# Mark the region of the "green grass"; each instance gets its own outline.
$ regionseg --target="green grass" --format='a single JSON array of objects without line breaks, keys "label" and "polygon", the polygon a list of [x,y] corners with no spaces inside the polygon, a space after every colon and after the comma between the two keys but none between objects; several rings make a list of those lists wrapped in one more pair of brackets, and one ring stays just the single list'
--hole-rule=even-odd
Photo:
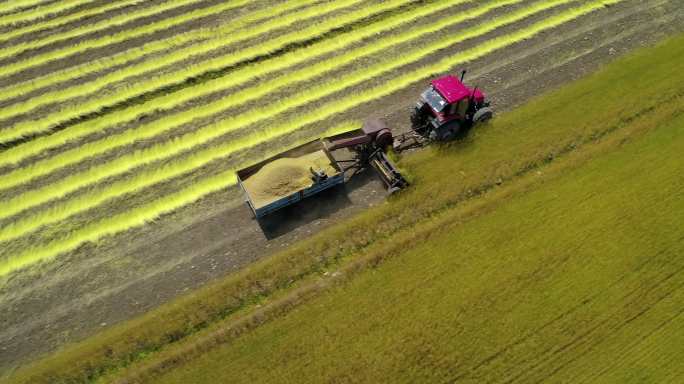
[{"label": "green grass", "polygon": [[[372,274],[387,274],[381,282],[402,285],[390,277],[403,263],[416,268],[416,295],[462,302],[462,306],[443,306],[441,314],[453,316],[483,307],[498,311],[491,324],[471,321],[482,333],[458,332],[468,342],[459,361],[454,353],[462,349],[446,343],[443,353],[470,369],[474,360],[496,349],[492,344],[501,329],[501,346],[511,337],[520,336],[555,314],[560,304],[550,299],[567,296],[569,302],[583,300],[594,285],[638,288],[663,272],[661,267],[677,263],[666,256],[678,246],[672,237],[682,220],[673,213],[681,212],[681,173],[668,173],[681,168],[681,127],[660,128],[684,110],[682,98],[684,36],[626,58],[592,76],[537,99],[476,131],[466,140],[452,146],[433,148],[404,158],[401,165],[415,175],[413,187],[397,197],[342,224],[334,226],[285,251],[134,320],[122,324],[16,372],[10,383],[87,382],[137,362],[153,365],[165,361],[177,364],[176,352],[181,351],[190,360],[194,355],[186,346],[198,345],[194,351],[231,339],[319,293],[326,284],[310,286],[326,270],[344,269],[342,280],[401,251],[404,245],[421,244],[425,228],[434,228],[435,236],[443,236],[462,252],[441,258],[439,246],[434,245],[434,255],[414,253],[367,272],[331,293],[338,298],[345,289],[359,289],[373,282]],[[654,134],[624,150],[632,156],[611,154],[574,172],[573,177],[553,179],[584,162],[605,146],[609,148],[653,130]],[[606,319],[597,330],[629,314],[629,308],[615,308],[616,312],[602,312],[603,305],[627,290],[605,290],[607,296],[597,296],[584,310],[597,309],[596,314]],[[527,178],[535,183],[536,170],[549,175],[549,185],[525,197],[506,200],[497,194],[526,187],[519,175],[532,172]],[[545,267],[558,279],[540,279],[537,291],[524,291],[524,282],[512,278],[535,270],[544,277]],[[387,364],[404,349],[404,344],[388,352],[378,348],[387,340],[380,338],[366,344],[365,351],[377,350],[378,359]],[[488,210],[486,203],[505,200],[502,210],[460,226],[456,225]],[[655,262],[644,266],[645,275],[628,273],[639,257],[653,257]],[[528,339],[533,344],[542,343],[547,336],[566,343],[553,328],[544,328],[540,337]],[[557,228],[556,216],[567,219],[568,224],[545,240],[544,227]],[[249,353],[266,353],[268,343],[242,344],[237,340]],[[403,339],[418,342],[431,328],[406,327],[417,331]],[[566,269],[553,269],[556,254],[569,256]],[[405,348],[410,352],[422,347],[424,356],[437,356],[436,350],[408,343]],[[387,315],[393,309],[389,306],[366,314],[369,319]],[[222,335],[212,332],[223,325],[221,318],[236,326]],[[605,348],[621,347],[624,334],[600,336],[617,340]],[[479,201],[472,198],[495,187],[498,179],[504,185]],[[257,317],[248,315],[255,303],[268,304]],[[513,367],[498,359],[489,374]],[[634,251],[657,251],[666,243],[672,246],[659,254],[636,255]],[[284,357],[282,367],[290,375],[298,369]],[[421,304],[410,291],[402,290],[408,304]],[[463,274],[461,289],[437,290],[449,286]],[[549,313],[537,320],[532,309],[548,307]],[[584,324],[594,317],[577,317],[565,325]],[[637,362],[638,352],[629,352],[621,362]],[[246,336],[256,340],[269,332],[269,327]],[[509,245],[510,252],[497,253],[496,242]],[[669,178],[662,185],[642,184],[656,178]],[[416,312],[414,320],[431,317],[428,310]],[[421,258],[444,264],[444,269],[420,262]],[[438,374],[451,364],[428,365]],[[498,289],[509,285],[525,295],[504,296],[516,290]],[[587,257],[592,263],[577,263],[576,252]],[[650,315],[633,320],[642,321],[663,310],[660,303]],[[678,341],[671,336],[654,333],[656,339]],[[412,366],[398,357],[396,369]],[[542,365],[521,372],[531,374],[546,368]],[[330,306],[329,296],[321,296],[319,303]],[[356,299],[351,296],[340,299],[339,306]],[[292,315],[298,316],[314,307],[303,307]],[[610,178],[600,169],[617,169]],[[614,282],[618,273],[626,273],[624,281]],[[448,330],[452,328],[431,324],[433,330]],[[284,331],[271,342],[291,336]],[[593,184],[600,193],[587,194]],[[579,234],[586,235],[584,243],[577,243]],[[455,231],[446,236],[442,226]],[[458,273],[447,273],[448,268],[458,268]],[[605,189],[623,182],[625,187]],[[535,294],[549,289],[549,296]],[[405,374],[421,374],[418,368]],[[560,157],[559,170],[552,170]],[[539,168],[550,161],[552,168]],[[368,309],[362,301],[353,304]],[[626,236],[639,231],[641,237]],[[489,255],[485,263],[478,255]],[[479,238],[483,243],[465,241]],[[576,370],[579,375],[593,372]],[[607,373],[627,374],[626,370]],[[656,156],[649,148],[657,146]],[[432,279],[440,283],[431,288]],[[277,321],[292,321],[292,316]],[[317,348],[325,348],[326,339]],[[588,272],[589,280],[580,279]]]},{"label": "green grass", "polygon": [[[157,383],[259,383],[379,382],[506,382],[511,379],[521,382],[672,382],[673,375],[684,375],[679,357],[684,353],[684,232],[684,161],[684,114],[677,119],[577,169],[546,170],[524,194],[501,200],[492,192],[477,218],[464,218],[464,206],[422,223],[390,260],[353,278],[350,282],[225,345],[153,380]],[[435,157],[421,166],[426,168],[439,159]]]}]

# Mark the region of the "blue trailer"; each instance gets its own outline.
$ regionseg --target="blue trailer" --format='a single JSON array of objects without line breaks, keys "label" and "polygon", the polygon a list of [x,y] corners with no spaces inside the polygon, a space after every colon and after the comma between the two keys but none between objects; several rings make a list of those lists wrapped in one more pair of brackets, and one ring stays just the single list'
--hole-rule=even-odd
[{"label": "blue trailer", "polygon": [[[257,219],[345,182],[345,172],[353,170],[351,176],[362,169],[371,168],[375,170],[390,194],[405,188],[409,184],[386,155],[384,151],[393,144],[393,137],[385,122],[378,119],[368,119],[360,129],[314,140],[281,153],[237,172],[238,182],[245,194],[247,203]],[[327,162],[324,167],[327,171],[323,172],[317,171],[321,164],[311,165],[310,183],[305,181],[306,186],[293,192],[269,196],[265,201],[262,197],[262,192],[269,191],[268,187],[249,182],[249,178],[255,176],[267,165],[279,159],[286,158],[292,159],[306,156],[305,165],[309,167],[308,154],[314,154],[317,159]],[[266,180],[273,181],[279,176],[283,176],[287,180],[291,180],[287,175],[283,175],[279,170],[274,178],[272,175],[266,176]]]}]

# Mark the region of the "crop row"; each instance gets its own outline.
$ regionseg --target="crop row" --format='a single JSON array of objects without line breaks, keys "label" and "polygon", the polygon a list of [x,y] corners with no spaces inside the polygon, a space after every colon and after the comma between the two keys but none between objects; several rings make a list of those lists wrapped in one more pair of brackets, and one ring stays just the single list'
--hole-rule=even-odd
[{"label": "crop row", "polygon": [[[181,91],[152,100],[144,104],[131,107],[114,115],[104,117],[92,122],[82,123],[60,132],[20,145],[5,152],[0,162],[0,166],[15,163],[46,150],[111,127],[136,121],[139,116],[152,110],[171,112],[191,100],[222,91],[247,83],[252,80],[321,56],[325,54],[338,51],[372,36],[380,34],[422,17],[470,0],[450,0],[424,6],[408,14],[403,13],[375,22],[328,40],[324,40],[309,46],[305,52],[294,51],[281,56],[246,66],[220,79],[215,79]],[[174,125],[179,125],[183,122],[189,122],[187,116],[197,116],[198,112],[194,111],[186,116],[176,116],[170,115],[158,123],[154,123],[158,128],[148,129],[138,135],[135,130],[127,132],[128,139],[115,139],[120,136],[110,136],[107,140],[108,144],[88,144],[79,148],[77,152],[62,155],[23,168],[0,178],[0,189],[8,188],[44,174],[50,171],[98,154],[113,148],[160,133]],[[243,92],[239,98],[224,99],[220,107],[224,109],[251,100],[268,92],[272,92],[295,81],[301,81],[322,73],[320,68],[327,69],[327,62],[303,72],[304,78],[291,74],[270,79],[255,90],[257,94]],[[348,52],[337,58],[341,62],[345,62],[357,55],[368,55],[390,46],[413,38],[410,33],[402,33],[390,39],[383,40],[374,46]],[[478,13],[469,11],[453,19],[446,19],[426,25],[411,32],[423,34],[435,31],[464,19],[476,17]],[[478,9],[480,12],[499,6],[523,0],[507,0],[503,2],[490,3]]]},{"label": "crop row", "polygon": [[53,0],[5,0],[0,6],[0,14],[7,14],[17,12],[23,9],[40,6],[44,3],[48,2]]},{"label": "crop row", "polygon": [[94,2],[96,0],[77,0],[75,1],[58,1],[42,6],[27,8],[18,12],[0,15],[0,28],[6,28],[16,24],[22,23],[35,22],[49,15],[70,10],[71,9],[86,4]]},{"label": "crop row", "polygon": [[[185,23],[192,20],[221,13],[248,4],[251,0],[237,0],[196,10],[160,20],[134,28],[124,30],[113,34],[68,45],[62,48],[34,55],[25,60],[19,61],[0,67],[0,77],[8,77],[13,76],[29,68],[67,57],[91,49],[103,47],[160,31]],[[145,8],[137,12],[153,12],[149,15],[156,14],[160,6]],[[88,24],[67,33],[76,33],[83,28],[89,28]],[[164,3],[167,8],[178,3],[174,2]],[[135,15],[128,14],[128,20]],[[196,2],[201,0],[189,0]],[[126,23],[125,19],[120,20]]]},{"label": "crop row", "polygon": [[[114,55],[100,58],[62,70],[51,72],[24,82],[14,84],[2,89],[2,100],[8,101],[19,96],[47,87],[117,67],[126,67],[128,63],[170,51],[177,50],[189,43],[197,43],[211,39],[222,39],[247,25],[260,23],[269,18],[278,16],[286,12],[314,3],[319,0],[299,0],[291,1],[266,8],[253,11],[244,12],[230,22],[220,26],[189,31],[158,40],[145,43],[141,46],[133,47]],[[153,60],[158,61],[164,57],[158,56]]]},{"label": "crop row", "polygon": [[[61,253],[73,250],[84,242],[95,241],[103,237],[143,225],[165,213],[172,211],[235,183],[234,169],[199,181],[184,189],[130,210],[85,226],[62,237],[24,250],[15,256],[7,258],[0,263],[0,276],[27,265],[43,260],[51,259]],[[457,65],[473,60],[520,41],[530,38],[543,31],[563,24],[608,5],[617,3],[623,0],[601,0],[590,2],[578,7],[567,10],[512,33],[494,38],[478,46],[461,52],[453,56],[445,58],[433,64],[407,72],[381,85],[344,98],[332,104],[347,109],[385,96],[410,85],[427,74],[447,72]],[[311,113],[328,114],[325,107]],[[321,119],[328,118],[321,115]]]},{"label": "crop row", "polygon": [[[0,112],[0,121],[8,118],[50,104],[63,102],[70,99],[84,96],[89,94],[98,95],[98,98],[91,98],[91,102],[98,101],[92,110],[97,110],[112,102],[112,94],[105,92],[111,85],[128,79],[182,62],[190,57],[194,57],[210,53],[225,47],[235,46],[240,43],[253,38],[257,38],[273,30],[295,24],[318,16],[327,15],[346,7],[359,4],[362,0],[340,0],[332,3],[325,3],[277,18],[263,21],[267,16],[263,16],[261,20],[257,20],[258,24],[237,33],[242,23],[228,24],[229,28],[224,28],[217,37],[196,43],[186,49],[176,50],[133,65],[127,66],[90,82],[65,89],[44,93],[39,96],[6,108]],[[187,68],[160,76],[152,77],[146,81],[136,82],[135,86],[126,87],[126,96],[115,100],[124,100],[130,97],[130,93],[137,94],[144,93],[156,88],[161,84],[172,84],[186,78],[198,75],[194,72],[187,74]],[[278,47],[293,41],[284,35],[279,41]],[[69,116],[74,117],[84,113],[80,111],[82,104]],[[237,57],[245,50],[238,50],[225,55]],[[64,112],[59,111],[52,114],[64,120]],[[299,3],[312,3],[312,0],[304,0]],[[394,0],[404,3],[409,0]],[[63,110],[72,109],[65,106]]]},{"label": "crop row", "polygon": [[[486,22],[465,32],[404,53],[402,58],[388,57],[372,66],[363,68],[307,89],[280,102],[261,106],[240,115],[233,116],[180,137],[141,151],[119,157],[109,162],[98,165],[84,172],[75,174],[42,188],[30,191],[0,204],[0,218],[4,218],[32,207],[63,196],[109,177],[124,173],[136,167],[179,154],[223,135],[243,129],[247,129],[287,111],[292,110],[353,86],[357,85],[395,69],[417,61],[428,55],[457,43],[486,34],[498,28],[524,19],[542,11],[573,0],[546,0],[523,9]],[[244,101],[245,98],[255,94],[257,99],[268,93],[268,89],[247,89],[212,103],[185,112],[186,120],[181,122],[186,123],[198,118],[206,117],[216,114]],[[178,116],[171,116],[135,130],[126,131],[119,136],[129,143],[151,137],[173,127],[173,121],[179,121]],[[307,67],[280,78],[283,87],[293,84],[292,78],[297,79],[305,78],[310,74],[316,75],[337,68],[340,64],[337,57],[317,64],[315,68]],[[78,152],[86,152],[99,145],[110,146],[119,140],[110,138],[82,147],[69,152],[67,156],[78,156]],[[175,174],[165,173],[165,179],[187,171],[185,161],[179,161]],[[158,171],[142,180],[147,183],[161,182]],[[343,103],[337,101],[325,111],[345,111],[338,108]],[[352,62],[357,56],[357,52],[351,50],[346,59]],[[420,34],[409,31],[404,36],[419,38]],[[304,125],[306,119],[300,119],[300,126],[290,125],[294,130]],[[91,204],[82,204],[80,208],[91,207]],[[475,14],[479,16],[485,12],[476,10]]]},{"label": "crop row", "polygon": [[[86,144],[53,157],[16,170],[0,178],[0,189],[7,189],[57,169],[122,146],[153,137],[196,120],[214,115],[262,98],[266,95],[325,74],[341,66],[409,41],[415,41],[428,34],[482,15],[493,9],[518,2],[523,0],[507,0],[493,2],[462,12],[456,16],[442,19],[430,24],[421,24],[410,30],[391,35],[374,43],[353,49],[340,56],[336,56],[270,79],[262,85],[245,89],[207,104],[176,115],[170,115],[119,134]],[[208,128],[186,135],[183,141],[186,146],[200,144],[221,134],[254,124],[315,100],[323,94],[329,94],[341,89],[342,84],[337,81],[335,86],[324,85],[309,89],[298,97],[289,98],[290,102],[262,106],[259,110],[232,117],[224,129]],[[385,32],[416,19],[438,12],[446,6],[457,4],[464,0],[452,0],[419,10],[375,24],[369,25],[346,36],[341,36],[333,41],[325,41],[310,47],[307,51],[323,53],[337,51],[355,42],[376,34]],[[262,76],[270,71],[290,67],[308,58],[297,52],[293,52],[285,57],[273,59],[274,63],[267,62],[239,71],[229,78],[216,80],[217,84],[207,83],[199,90],[192,89],[187,95],[188,99],[231,87],[256,77]],[[489,30],[503,23],[509,23],[531,14],[531,9],[507,18],[500,23],[492,23]],[[167,109],[171,110],[179,96],[170,95],[165,98]],[[16,210],[29,205],[32,199],[22,196],[22,204],[9,204]],[[467,39],[470,34],[449,39],[446,44]],[[136,119],[137,110],[120,117]],[[5,208],[3,217],[12,213],[12,208]],[[35,192],[44,199],[50,195],[41,192]],[[148,108],[160,109],[161,104],[154,104]],[[154,158],[150,156],[138,156],[138,160]],[[52,185],[51,191],[63,190]],[[81,184],[70,182],[71,188]],[[436,49],[443,47],[445,43],[440,43]],[[110,174],[99,171],[101,175]]]},{"label": "crop row", "polygon": [[[47,47],[51,44],[81,37],[93,33],[120,26],[166,12],[175,9],[181,8],[196,3],[201,0],[176,0],[145,8],[141,8],[132,12],[128,12],[104,19],[91,24],[85,24],[54,34],[50,34],[41,39],[29,40],[22,43],[3,48],[0,48],[0,60],[4,60],[28,51]],[[29,57],[27,61],[32,60]]]},{"label": "crop row", "polygon": [[[82,195],[74,201],[54,206],[43,214],[18,221],[15,226],[9,226],[0,238],[15,237],[40,226],[55,222],[96,206],[103,201],[176,177],[205,165],[215,160],[229,156],[235,152],[302,128],[358,106],[359,102],[353,95],[329,103],[310,113],[300,115],[295,120],[272,126],[266,132],[257,132],[248,137],[221,144],[193,153],[189,156],[171,162],[161,168],[138,173],[134,177],[117,183],[114,189],[107,188]],[[253,125],[261,119],[260,115],[274,109],[276,114],[285,109],[290,109],[319,99],[329,94],[358,84],[391,70],[385,67],[394,64],[387,60],[365,69],[342,77],[332,82],[324,84],[292,97],[292,101],[265,107],[261,110],[228,119],[177,139],[169,141],[136,153],[123,156],[107,164],[95,167],[79,175],[74,175],[43,190],[32,191],[11,201],[3,208],[10,212],[24,204],[44,202],[51,192],[58,198],[68,192],[75,184],[110,176],[127,171],[132,164],[155,161],[185,151],[223,134]],[[479,27],[472,28],[464,39],[469,39],[554,6],[569,2],[556,0],[539,3],[531,9],[526,9],[486,23]],[[407,54],[395,68],[401,67],[444,47],[443,45],[435,44],[427,50],[419,49],[412,53]]]},{"label": "crop row", "polygon": [[33,32],[46,30],[50,28],[60,27],[69,23],[102,14],[107,12],[124,8],[143,3],[145,0],[122,0],[124,1],[110,2],[106,3],[94,7],[90,7],[76,12],[63,14],[50,19],[32,23],[21,26],[18,26],[0,34],[1,39],[0,43],[6,44],[12,40],[22,36]]},{"label": "crop row", "polygon": [[[31,248],[41,252],[32,256],[27,252],[23,252],[19,255],[0,260],[0,277],[11,272],[36,262],[48,260],[62,253],[64,249],[71,250],[88,241],[94,241],[111,233],[117,233],[133,227],[131,223],[135,222],[139,226],[143,225],[154,219],[151,212],[162,212],[166,213],[195,201],[205,194],[210,187],[214,192],[222,189],[224,184],[233,185],[237,182],[235,172],[231,170],[220,174],[205,181],[196,188],[185,188],[183,196],[176,193],[175,197],[169,196],[165,200],[160,200],[155,204],[149,204],[125,215],[117,215],[112,217],[109,223],[99,222],[66,236],[62,238],[61,246],[58,241],[53,241],[42,247]],[[358,127],[358,122],[346,122],[328,130],[327,134],[331,135],[344,132]],[[164,204],[170,207],[176,207],[164,211]],[[276,155],[275,151],[264,155],[269,156]],[[303,140],[292,145],[294,146],[306,142]],[[247,166],[247,163],[240,166]]]},{"label": "crop row", "polygon": [[[67,105],[60,109],[51,113],[37,121],[24,121],[0,131],[0,143],[8,141],[39,132],[43,132],[60,123],[90,113],[96,112],[107,106],[114,105],[148,92],[170,86],[199,75],[273,52],[295,42],[309,39],[339,27],[341,25],[354,22],[410,2],[412,0],[391,0],[384,2],[373,8],[363,8],[338,16],[330,14],[344,8],[364,2],[363,0],[342,0],[335,2],[324,3],[319,6],[309,8],[304,11],[278,18],[278,22],[288,25],[320,15],[330,15],[326,20],[298,31],[284,34],[260,44],[202,61],[194,65],[181,67],[173,71],[147,78],[127,87],[123,87],[110,94],[96,92],[85,102],[74,105]],[[123,80],[132,68],[128,67],[121,72],[112,73],[95,82],[77,86],[83,95],[90,93],[84,89],[89,86],[98,89],[104,80],[108,85],[113,78]],[[244,40],[244,36],[259,32],[266,33],[259,28],[255,28],[253,32],[246,32],[225,38],[233,44]],[[214,41],[202,48],[209,52],[224,46],[219,42]],[[155,62],[142,64],[147,70],[156,64]],[[183,53],[176,52],[171,54],[185,58]],[[198,48],[191,48],[191,52],[196,53]],[[8,117],[3,114],[3,119]],[[74,92],[71,88],[68,92]]]},{"label": "crop row", "polygon": [[[333,40],[324,40],[308,47],[305,52],[296,51],[258,63],[248,65],[222,78],[211,80],[205,83],[128,108],[116,114],[73,126],[68,129],[15,147],[5,152],[0,160],[0,166],[15,164],[24,159],[46,150],[117,125],[132,122],[150,110],[171,111],[179,107],[187,101],[247,83],[253,79],[295,65],[331,52],[336,52],[352,44],[449,7],[472,0],[451,0],[444,2],[434,3],[413,11],[410,17],[401,14],[367,25],[348,33],[339,36]],[[53,158],[51,161],[18,171],[0,179],[0,189],[12,186],[70,163]],[[80,148],[78,158],[62,157],[63,159],[70,158],[72,163],[114,147],[104,145],[101,150],[93,151]],[[119,141],[119,146],[150,135],[146,135],[131,137],[129,141]],[[260,88],[272,90],[274,81],[269,81]],[[443,21],[427,25],[432,30],[444,24]],[[396,38],[392,41],[401,41],[411,37],[404,33],[401,40]],[[177,116],[173,121],[184,120]],[[488,4],[487,9],[493,6]],[[422,31],[429,30],[424,27]]]}]

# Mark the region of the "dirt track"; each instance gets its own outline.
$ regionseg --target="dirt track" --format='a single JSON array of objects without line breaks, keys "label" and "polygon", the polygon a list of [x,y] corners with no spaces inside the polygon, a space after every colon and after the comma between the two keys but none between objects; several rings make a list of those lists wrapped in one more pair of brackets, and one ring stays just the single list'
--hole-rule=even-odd
[{"label": "dirt track", "polygon": [[[347,193],[336,191],[321,199],[287,211],[272,221],[279,223],[280,233],[269,227],[265,232],[275,238],[269,241],[241,202],[239,192],[234,189],[213,195],[142,229],[119,235],[96,246],[83,246],[76,252],[44,267],[38,276],[16,276],[0,289],[0,303],[5,315],[0,320],[0,368],[4,368],[70,341],[80,339],[102,328],[150,309],[206,282],[234,271],[329,224],[374,204],[381,203],[384,195],[381,185],[371,175],[349,184]],[[488,91],[498,111],[503,111],[523,102],[533,96],[594,70],[600,65],[636,47],[652,43],[669,34],[684,31],[684,13],[675,1],[653,1],[646,5],[639,1],[630,0],[496,53],[470,64],[469,81]],[[368,115],[384,115],[394,127],[406,127],[406,106],[411,105],[423,84],[416,85],[391,96],[392,102],[378,102],[356,109],[347,116],[359,118]]]}]

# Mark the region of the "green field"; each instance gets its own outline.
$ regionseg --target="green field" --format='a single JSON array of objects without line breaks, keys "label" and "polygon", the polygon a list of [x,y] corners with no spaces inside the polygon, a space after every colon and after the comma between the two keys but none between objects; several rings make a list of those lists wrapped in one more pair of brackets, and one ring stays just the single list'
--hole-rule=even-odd
[{"label": "green field", "polygon": [[[503,189],[519,189],[510,195],[498,191],[426,222],[414,230],[412,244],[381,265],[355,277],[351,281],[240,338],[152,381],[162,383],[233,383],[406,382],[556,382],[673,383],[684,378],[681,356],[684,352],[684,231],[684,162],[684,115],[575,169],[572,164],[542,170],[542,176],[532,176]],[[475,210],[473,218],[463,218],[468,209]]]},{"label": "green field", "polygon": [[684,213],[684,93],[684,36],[612,63],[601,72],[538,98],[451,145],[432,148],[405,156],[399,164],[412,176],[413,186],[389,202],[333,227],[243,271],[20,370],[7,382],[105,382],[121,379],[156,382],[452,382],[678,382],[684,373],[677,357],[684,353],[682,271]]}]

